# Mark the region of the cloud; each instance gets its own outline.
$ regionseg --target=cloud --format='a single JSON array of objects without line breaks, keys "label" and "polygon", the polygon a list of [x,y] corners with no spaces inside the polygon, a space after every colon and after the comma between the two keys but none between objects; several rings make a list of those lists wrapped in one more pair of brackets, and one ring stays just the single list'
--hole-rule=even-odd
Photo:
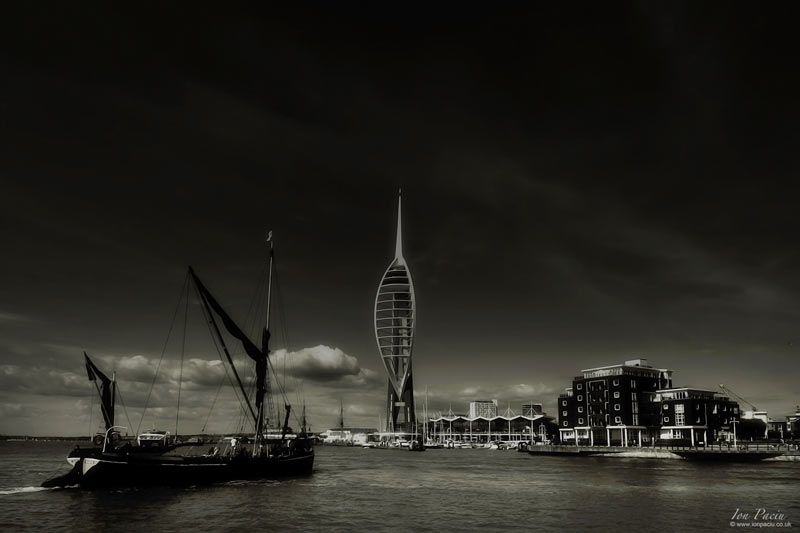
[{"label": "cloud", "polygon": [[28,416],[22,404],[18,403],[0,403],[0,418],[4,419],[13,417]]},{"label": "cloud", "polygon": [[36,321],[33,318],[20,314],[15,313],[2,310],[0,310],[0,323],[27,323]]},{"label": "cloud", "polygon": [[299,379],[328,384],[339,382],[344,385],[357,386],[370,386],[378,384],[379,376],[377,372],[361,367],[357,358],[347,354],[338,348],[333,348],[323,345],[319,345],[311,348],[306,348],[293,352],[279,350],[274,353],[273,360],[276,368],[282,368],[285,364],[287,374]]},{"label": "cloud", "polygon": [[56,395],[69,396],[87,396],[87,390],[86,383],[87,379],[86,375],[81,376],[72,372],[64,372],[39,366],[25,367],[18,365],[0,365],[0,390],[7,392],[22,392],[50,396]]}]

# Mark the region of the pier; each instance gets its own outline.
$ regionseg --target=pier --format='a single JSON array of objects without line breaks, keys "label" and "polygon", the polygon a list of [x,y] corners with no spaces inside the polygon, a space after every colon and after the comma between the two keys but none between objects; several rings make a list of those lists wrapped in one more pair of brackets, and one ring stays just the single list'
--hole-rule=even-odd
[{"label": "pier", "polygon": [[654,446],[646,447],[553,445],[538,445],[530,446],[527,450],[531,455],[576,456],[616,456],[621,457],[686,459],[715,461],[746,460],[754,461],[771,460],[800,461],[800,452],[795,445],[778,445],[763,443],[750,443],[750,444],[734,446],[720,445],[704,447],[678,446]]}]

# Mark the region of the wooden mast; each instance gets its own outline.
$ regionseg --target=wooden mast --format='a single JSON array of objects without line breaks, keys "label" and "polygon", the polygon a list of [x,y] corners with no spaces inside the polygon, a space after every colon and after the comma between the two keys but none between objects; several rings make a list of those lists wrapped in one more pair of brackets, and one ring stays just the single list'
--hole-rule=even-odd
[{"label": "wooden mast", "polygon": [[260,397],[256,401],[259,406],[259,411],[257,419],[254,450],[258,450],[264,437],[264,430],[265,426],[264,421],[265,416],[264,409],[264,397],[268,394],[269,382],[269,350],[270,328],[271,303],[274,254],[274,243],[272,237],[272,231],[268,231],[267,240],[269,244],[269,259],[267,293],[265,327],[262,339],[262,350],[266,363],[266,370],[265,389],[256,391]]}]

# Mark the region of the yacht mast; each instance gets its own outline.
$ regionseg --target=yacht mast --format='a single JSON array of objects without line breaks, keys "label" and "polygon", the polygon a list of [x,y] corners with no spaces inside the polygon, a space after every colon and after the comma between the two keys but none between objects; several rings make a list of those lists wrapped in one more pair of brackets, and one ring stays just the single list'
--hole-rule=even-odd
[{"label": "yacht mast", "polygon": [[269,352],[270,326],[271,304],[273,272],[274,264],[274,243],[272,237],[272,231],[268,231],[267,240],[269,244],[269,259],[266,308],[265,326],[262,338],[262,350],[266,363],[266,377],[263,389],[257,391],[257,395],[256,404],[259,405],[259,412],[257,418],[255,444],[256,449],[260,446],[261,442],[264,438],[265,420],[264,396],[268,401],[266,419],[268,426],[269,417],[272,412],[272,402],[269,390]]}]

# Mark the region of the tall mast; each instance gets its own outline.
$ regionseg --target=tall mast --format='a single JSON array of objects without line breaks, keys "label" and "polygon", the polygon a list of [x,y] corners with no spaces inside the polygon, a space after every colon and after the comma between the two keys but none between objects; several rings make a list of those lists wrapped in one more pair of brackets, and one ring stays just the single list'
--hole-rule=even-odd
[{"label": "tall mast", "polygon": [[116,372],[114,371],[112,372],[111,387],[111,405],[110,411],[111,424],[113,428],[115,416],[116,387]]},{"label": "tall mast", "polygon": [[269,263],[267,296],[266,319],[266,328],[269,332],[270,320],[271,300],[274,253],[274,243],[272,239],[272,231],[269,231],[267,238],[267,242],[269,243]]},{"label": "tall mast", "polygon": [[427,436],[428,418],[428,387],[426,383],[425,395],[424,414],[423,438],[427,441],[428,435]]},{"label": "tall mast", "polygon": [[256,402],[259,407],[259,411],[257,419],[256,436],[256,446],[263,440],[265,412],[264,414],[264,397],[269,395],[269,350],[270,328],[271,301],[274,258],[274,243],[272,237],[272,231],[268,231],[267,240],[269,244],[269,262],[265,327],[262,339],[262,351],[267,365],[266,374],[265,385],[264,389],[257,391],[258,398]]}]

